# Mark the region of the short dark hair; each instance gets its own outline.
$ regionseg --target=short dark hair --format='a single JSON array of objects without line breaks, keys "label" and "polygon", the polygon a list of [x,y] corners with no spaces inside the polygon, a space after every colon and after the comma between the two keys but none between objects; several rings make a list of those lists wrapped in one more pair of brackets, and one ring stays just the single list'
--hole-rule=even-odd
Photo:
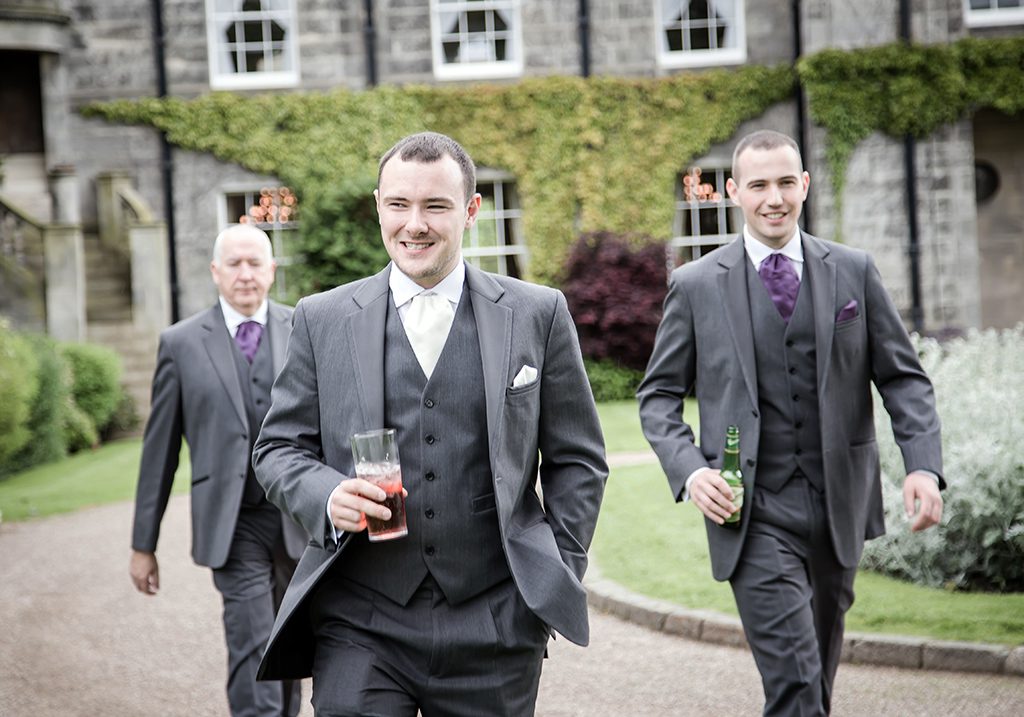
[{"label": "short dark hair", "polygon": [[382,156],[379,163],[377,184],[379,190],[382,171],[388,161],[398,154],[403,161],[415,161],[423,163],[433,163],[448,155],[459,165],[463,178],[466,203],[476,194],[476,179],[475,166],[468,154],[460,144],[448,136],[433,132],[423,132],[407,136],[400,140]]},{"label": "short dark hair", "polygon": [[796,152],[801,169],[803,172],[803,164],[800,149],[796,141],[787,135],[773,130],[758,130],[743,137],[736,146],[733,155],[731,173],[735,182],[738,178],[738,159],[742,153],[748,149],[755,149],[770,150],[785,146],[789,146]]}]

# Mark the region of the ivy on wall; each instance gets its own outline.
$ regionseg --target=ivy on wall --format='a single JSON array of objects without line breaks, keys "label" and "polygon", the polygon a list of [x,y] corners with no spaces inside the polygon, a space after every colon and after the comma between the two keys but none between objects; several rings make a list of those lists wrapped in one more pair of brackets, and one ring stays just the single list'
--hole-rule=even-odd
[{"label": "ivy on wall", "polygon": [[177,98],[117,101],[89,106],[83,113],[118,122],[147,124],[165,131],[170,142],[188,150],[207,152],[257,172],[275,174],[294,188],[305,207],[333,194],[328,189],[346,177],[375,174],[377,158],[403,135],[430,128],[459,140],[479,165],[499,168],[515,175],[529,250],[531,279],[555,284],[563,271],[570,246],[580,232],[603,230],[667,239],[671,231],[676,176],[713,144],[727,140],[742,121],[761,115],[768,107],[791,96],[796,76],[791,67],[752,67],[654,79],[548,77],[524,80],[515,84],[448,87],[381,87],[366,91],[246,96],[218,92],[187,101]]},{"label": "ivy on wall", "polygon": [[842,198],[847,164],[858,143],[876,131],[896,138],[908,135],[923,139],[942,126],[956,121],[982,108],[992,108],[1013,116],[1024,111],[1024,37],[992,39],[966,38],[948,45],[928,46],[900,43],[849,51],[827,50],[802,59],[797,66],[799,78],[806,91],[811,119],[828,130],[826,152],[837,203]]},{"label": "ivy on wall", "polygon": [[841,201],[846,167],[855,145],[874,132],[922,137],[981,108],[990,107],[1012,115],[1024,111],[1024,38],[988,39],[969,38],[948,45],[926,46],[898,43],[853,51],[827,50],[801,60],[796,68],[751,66],[655,79],[546,77],[502,85],[381,87],[366,91],[246,96],[218,92],[187,101],[175,98],[109,102],[88,107],[83,112],[118,122],[149,124],[166,132],[171,143],[277,176],[294,187],[306,207],[336,195],[329,190],[344,178],[376,173],[376,159],[401,136],[428,128],[459,139],[479,165],[503,169],[516,177],[534,280],[558,283],[572,242],[582,232],[605,231],[667,239],[672,225],[675,177],[713,144],[728,140],[742,121],[759,116],[773,104],[791,98],[797,80],[805,85],[811,118],[827,130],[827,153],[836,201]]}]

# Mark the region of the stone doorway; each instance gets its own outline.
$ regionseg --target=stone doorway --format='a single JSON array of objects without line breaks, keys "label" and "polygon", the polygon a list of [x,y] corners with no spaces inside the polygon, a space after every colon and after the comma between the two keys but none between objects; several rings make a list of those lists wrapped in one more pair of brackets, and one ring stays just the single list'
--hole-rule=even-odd
[{"label": "stone doorway", "polygon": [[977,204],[977,234],[980,259],[981,291],[981,320],[984,327],[1009,328],[1024,320],[1024,118],[1012,117],[990,110],[978,112],[973,121]]}]

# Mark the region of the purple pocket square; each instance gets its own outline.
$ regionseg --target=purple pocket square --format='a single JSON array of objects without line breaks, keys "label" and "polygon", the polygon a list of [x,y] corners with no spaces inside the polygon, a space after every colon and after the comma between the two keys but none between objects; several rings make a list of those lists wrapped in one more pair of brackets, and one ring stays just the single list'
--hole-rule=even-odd
[{"label": "purple pocket square", "polygon": [[840,323],[846,321],[856,318],[859,314],[858,307],[858,303],[856,299],[852,299],[840,310],[836,318],[836,323]]}]

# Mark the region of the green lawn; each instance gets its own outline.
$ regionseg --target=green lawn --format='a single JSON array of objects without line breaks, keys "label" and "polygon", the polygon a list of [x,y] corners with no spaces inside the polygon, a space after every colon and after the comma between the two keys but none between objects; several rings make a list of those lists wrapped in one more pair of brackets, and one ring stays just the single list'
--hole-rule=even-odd
[{"label": "green lawn", "polygon": [[[141,448],[141,439],[123,439],[106,444],[95,450],[78,453],[63,461],[37,467],[0,481],[0,514],[6,522],[72,511],[84,507],[132,499],[135,492]],[[182,493],[188,490],[187,449],[183,448],[181,459],[183,466],[176,475],[174,493]]]},{"label": "green lawn", "polygon": [[[692,505],[675,503],[659,465],[655,464],[612,469],[593,546],[593,558],[603,575],[637,592],[692,608],[709,609],[732,615],[737,615],[729,586],[712,579],[702,515]],[[920,587],[861,570],[855,583],[856,601],[847,618],[848,631],[874,632],[1015,645],[1024,644],[1024,594],[971,594]],[[635,404],[631,413],[621,402],[598,407],[609,444],[623,446],[613,450],[636,450],[641,447],[633,443],[634,427],[625,424],[631,420],[637,422]],[[690,405],[685,412],[690,419]]]},{"label": "green lawn", "polygon": [[[660,468],[656,464],[612,469],[593,547],[594,560],[605,576],[641,593],[691,607],[736,614],[729,586],[712,580],[703,523],[696,508],[674,503]],[[1013,645],[1024,644],[1024,595],[965,594],[918,587],[862,571],[856,582],[857,601],[848,616],[848,630],[924,636],[940,639],[977,641]],[[141,442],[137,439],[117,441],[51,465],[42,466],[0,481],[0,511],[5,522],[65,512],[88,506],[130,499],[134,496]],[[648,447],[640,431],[635,401],[623,401],[599,405],[609,452],[639,451]],[[188,491],[187,454],[183,448],[182,467],[176,476],[175,493]],[[688,403],[687,418],[693,413]]]}]

